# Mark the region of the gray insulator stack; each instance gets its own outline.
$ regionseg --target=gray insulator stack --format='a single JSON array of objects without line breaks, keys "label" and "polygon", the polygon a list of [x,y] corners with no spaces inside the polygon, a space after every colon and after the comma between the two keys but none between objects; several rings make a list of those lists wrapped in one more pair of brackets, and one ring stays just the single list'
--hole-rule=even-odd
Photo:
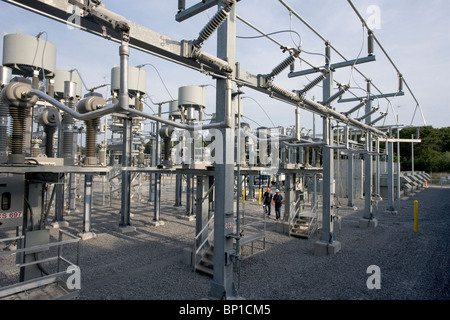
[{"label": "gray insulator stack", "polygon": [[8,106],[1,101],[1,98],[0,101],[0,156],[5,156],[7,153],[7,133],[8,113]]}]

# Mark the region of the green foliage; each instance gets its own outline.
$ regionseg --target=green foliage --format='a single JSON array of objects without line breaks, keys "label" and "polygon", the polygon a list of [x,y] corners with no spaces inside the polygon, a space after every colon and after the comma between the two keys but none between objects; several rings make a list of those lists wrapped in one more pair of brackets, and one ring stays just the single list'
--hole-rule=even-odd
[{"label": "green foliage", "polygon": [[[414,144],[414,169],[419,171],[434,172],[450,172],[450,127],[435,129],[431,127],[424,127],[420,128],[406,128],[400,131],[400,138],[409,139],[413,136],[422,140],[421,143]],[[401,166],[403,171],[410,171],[412,167],[411,147],[411,143],[401,143],[400,151],[401,161]]]}]

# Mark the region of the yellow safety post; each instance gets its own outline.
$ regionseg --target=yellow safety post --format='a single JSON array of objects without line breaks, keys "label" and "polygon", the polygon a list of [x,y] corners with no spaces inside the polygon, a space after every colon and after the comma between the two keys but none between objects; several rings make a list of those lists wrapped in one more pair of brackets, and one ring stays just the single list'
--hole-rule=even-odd
[{"label": "yellow safety post", "polygon": [[259,197],[258,204],[261,204],[261,199],[262,191],[263,190],[259,189]]},{"label": "yellow safety post", "polygon": [[245,204],[245,194],[246,196],[245,190],[245,186],[243,189],[243,201]]},{"label": "yellow safety post", "polygon": [[414,202],[414,232],[418,232],[418,202],[416,199]]}]

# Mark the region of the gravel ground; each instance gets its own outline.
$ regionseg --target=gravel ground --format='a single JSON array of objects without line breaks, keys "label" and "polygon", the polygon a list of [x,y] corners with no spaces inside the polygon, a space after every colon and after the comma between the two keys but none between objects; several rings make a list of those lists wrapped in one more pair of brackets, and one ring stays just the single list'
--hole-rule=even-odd
[{"label": "gravel ground", "polygon": [[[336,237],[343,247],[337,254],[323,257],[314,256],[313,245],[320,237],[320,231],[308,239],[294,238],[276,231],[276,220],[267,220],[266,251],[242,261],[239,274],[235,268],[235,284],[239,284],[238,293],[242,298],[252,300],[450,300],[450,188],[430,187],[401,202],[401,208],[396,216],[385,212],[386,201],[380,201],[376,215],[379,224],[376,228],[362,229],[358,226],[364,204],[361,200],[356,203],[360,210],[342,207],[339,212],[341,223],[335,225]],[[91,226],[98,237],[82,242],[80,264],[82,279],[80,300],[200,300],[208,297],[211,278],[193,271],[192,267],[183,263],[181,259],[184,248],[193,246],[195,222],[183,219],[184,207],[175,208],[170,194],[163,189],[163,195],[161,218],[166,224],[156,227],[149,225],[153,217],[153,206],[146,203],[140,204],[134,201],[132,223],[137,228],[135,232],[123,234],[116,232],[119,222],[119,200],[114,200],[111,207],[102,204],[99,196],[95,199]],[[66,217],[70,224],[65,230],[75,234],[82,229],[82,199],[78,204],[79,209]],[[381,275],[381,288],[369,290],[366,283],[370,275],[366,269],[372,265],[379,266]],[[419,200],[419,233],[413,233],[413,200]],[[261,206],[246,200],[246,213],[260,212]],[[73,260],[72,252],[69,248],[65,253]],[[56,230],[52,229],[51,233],[55,236]]]}]

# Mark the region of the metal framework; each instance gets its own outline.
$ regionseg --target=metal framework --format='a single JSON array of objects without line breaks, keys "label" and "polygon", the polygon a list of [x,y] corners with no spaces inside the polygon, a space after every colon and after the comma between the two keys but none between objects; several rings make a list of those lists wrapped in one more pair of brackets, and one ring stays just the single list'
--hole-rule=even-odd
[{"label": "metal framework", "polygon": [[[294,132],[290,135],[284,134],[267,138],[255,137],[259,143],[275,140],[281,141],[288,147],[321,147],[323,163],[323,226],[320,239],[315,245],[316,254],[338,252],[341,246],[333,231],[332,188],[334,177],[334,156],[335,150],[364,154],[365,174],[364,190],[366,195],[366,209],[362,220],[375,221],[372,205],[372,168],[373,140],[385,140],[389,137],[385,131],[373,126],[372,115],[372,99],[393,96],[389,94],[369,95],[372,84],[368,81],[369,96],[352,99],[340,99],[339,102],[360,101],[361,105],[345,113],[336,112],[330,105],[349,89],[344,85],[338,93],[333,93],[333,76],[337,69],[375,61],[375,55],[332,64],[330,49],[336,49],[324,40],[326,58],[324,66],[300,72],[290,72],[290,78],[322,71],[322,76],[308,86],[297,91],[292,91],[275,83],[275,78],[294,61],[299,58],[300,52],[291,51],[285,59],[269,73],[252,74],[241,68],[236,56],[236,33],[238,0],[207,0],[186,9],[181,3],[175,19],[180,22],[217,5],[217,13],[201,31],[195,40],[175,40],[137,24],[116,13],[109,11],[101,1],[61,0],[2,0],[8,3],[66,24],[71,22],[75,27],[120,44],[119,51],[121,76],[118,102],[102,105],[99,109],[83,114],[74,110],[43,92],[30,87],[19,99],[32,99],[36,97],[48,102],[63,112],[77,119],[86,121],[115,113],[125,114],[122,172],[122,202],[120,227],[124,229],[132,228],[130,217],[130,172],[137,170],[155,173],[156,177],[154,194],[155,220],[159,221],[159,187],[161,174],[165,169],[156,169],[160,156],[158,152],[155,167],[148,169],[131,168],[129,155],[131,151],[131,129],[133,117],[141,117],[158,123],[158,132],[162,124],[190,131],[215,129],[222,149],[212,171],[188,164],[179,170],[197,177],[197,199],[204,199],[208,193],[208,176],[214,176],[215,203],[214,226],[214,271],[210,295],[214,299],[230,299],[237,296],[233,275],[233,264],[242,258],[232,244],[240,242],[239,218],[235,221],[234,190],[236,172],[234,143],[236,119],[241,117],[238,111],[238,87],[244,86],[266,94],[295,107],[296,122]],[[129,106],[127,76],[129,52],[130,47],[200,72],[216,79],[216,121],[209,124],[199,126],[191,123],[181,123],[150,114]],[[322,117],[324,133],[321,141],[304,141],[300,131],[300,108]],[[323,104],[306,98],[304,93],[322,80],[323,83]],[[360,131],[365,137],[366,144],[364,150],[355,150],[349,136],[349,130]],[[213,33],[217,31],[217,57],[201,50],[202,45]],[[334,143],[333,123],[345,127],[345,145]],[[206,210],[200,206],[197,210],[197,230],[205,230],[209,223],[205,218]],[[304,168],[284,168],[290,182],[295,181],[295,175],[306,172]],[[358,119],[352,118],[350,114],[365,105],[365,116]],[[85,213],[86,231],[89,231],[90,201],[86,201]],[[91,195],[92,173],[86,172],[86,193]],[[283,1],[279,0],[287,9],[313,30],[315,30]],[[260,171],[256,169],[238,172],[238,182],[242,174],[254,174]],[[23,169],[15,167],[0,170],[7,172],[19,171],[23,173]],[[80,9],[80,16],[75,16],[67,6]],[[389,155],[392,162],[392,140],[387,140],[389,144]],[[353,201],[353,194],[349,198],[349,206]],[[315,178],[318,169],[313,169]],[[160,142],[156,140],[157,151]],[[390,194],[393,189],[390,183]],[[398,96],[404,93],[394,93]],[[66,168],[64,172],[72,171]]]}]

